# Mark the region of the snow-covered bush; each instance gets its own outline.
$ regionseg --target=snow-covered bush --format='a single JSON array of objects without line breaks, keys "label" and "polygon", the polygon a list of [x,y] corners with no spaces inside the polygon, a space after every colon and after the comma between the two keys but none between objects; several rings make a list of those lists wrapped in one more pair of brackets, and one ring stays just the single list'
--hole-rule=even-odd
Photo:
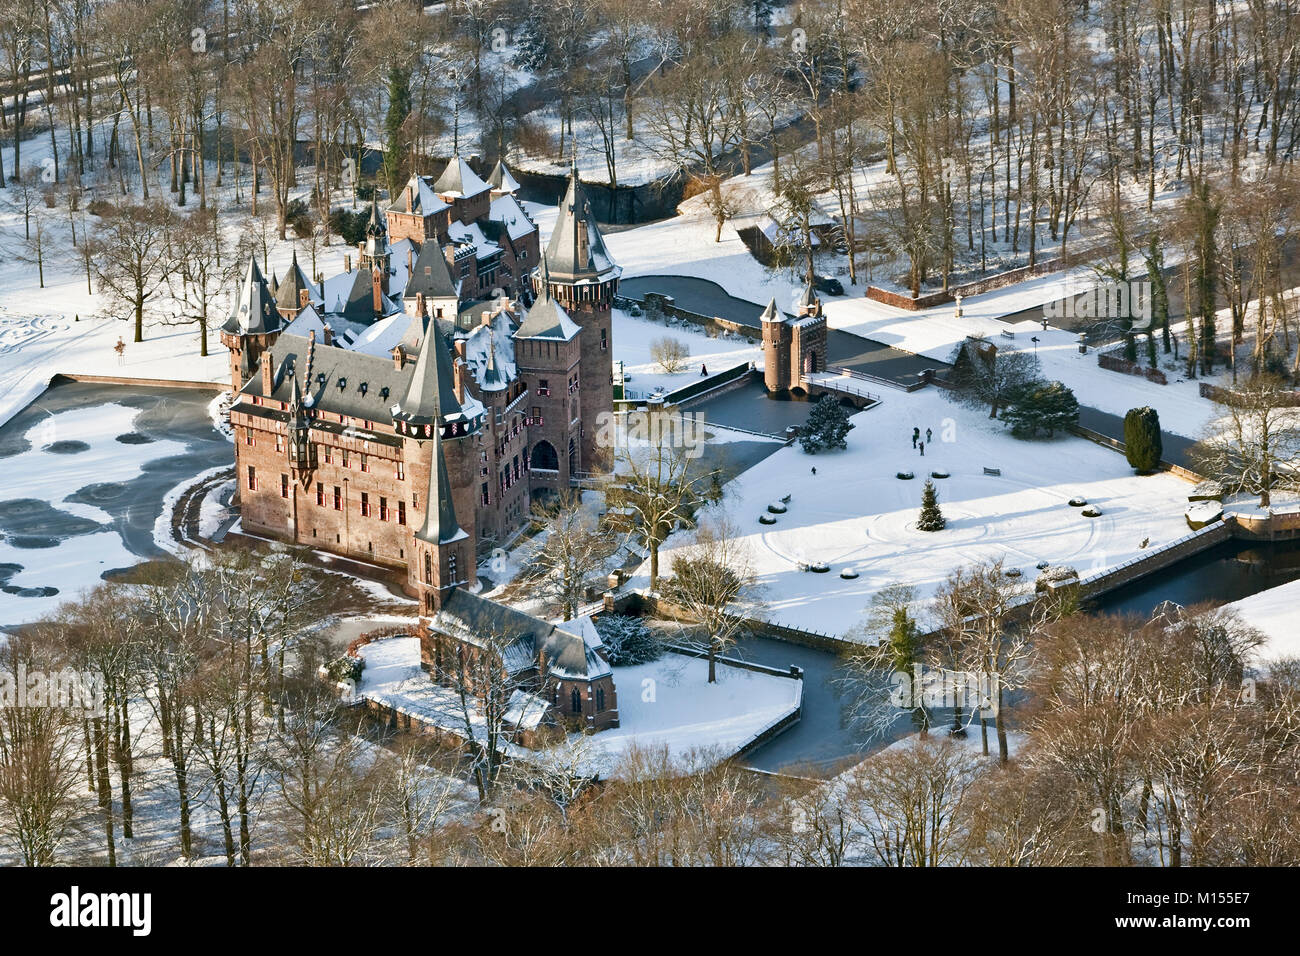
[{"label": "snow-covered bush", "polygon": [[1041,592],[1052,586],[1057,586],[1078,580],[1078,570],[1068,565],[1053,565],[1043,569],[1036,579],[1035,586],[1036,592]]},{"label": "snow-covered bush", "polygon": [[360,658],[344,655],[329,661],[325,666],[326,673],[330,681],[337,683],[348,681],[355,683],[360,681],[364,667],[364,660]]},{"label": "snow-covered bush", "polygon": [[640,618],[627,615],[605,614],[596,619],[595,624],[609,656],[610,663],[616,666],[630,666],[647,663],[658,659],[663,653],[663,644],[650,627]]}]

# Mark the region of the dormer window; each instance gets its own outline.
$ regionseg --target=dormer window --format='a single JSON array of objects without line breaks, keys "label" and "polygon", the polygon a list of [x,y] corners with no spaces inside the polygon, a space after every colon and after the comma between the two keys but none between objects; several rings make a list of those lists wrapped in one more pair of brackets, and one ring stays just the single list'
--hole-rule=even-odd
[{"label": "dormer window", "polygon": [[340,390],[346,389],[347,383],[347,379],[344,377],[340,377],[338,380],[338,386]]}]

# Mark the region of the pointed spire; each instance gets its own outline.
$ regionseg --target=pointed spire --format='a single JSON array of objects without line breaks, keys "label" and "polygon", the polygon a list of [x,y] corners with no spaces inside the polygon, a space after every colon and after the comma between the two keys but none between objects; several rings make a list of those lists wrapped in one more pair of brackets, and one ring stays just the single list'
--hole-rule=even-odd
[{"label": "pointed spire", "polygon": [[616,264],[605,243],[580,180],[575,159],[566,193],[560,204],[559,214],[546,249],[551,269],[562,282],[582,280],[601,282],[615,278],[621,274],[621,268]]},{"label": "pointed spire", "polygon": [[806,284],[798,300],[797,304],[802,315],[820,315],[821,303],[811,278]]},{"label": "pointed spire", "polygon": [[377,200],[372,200],[369,220],[367,226],[367,236],[376,236],[386,234],[386,227],[380,219],[378,209]]},{"label": "pointed spire", "polygon": [[223,328],[227,332],[234,334],[259,334],[278,331],[281,325],[279,314],[276,310],[274,296],[259,267],[255,256],[250,256],[234,307]]},{"label": "pointed spire", "polygon": [[429,484],[426,494],[426,512],[424,522],[415,537],[433,544],[445,544],[464,536],[456,518],[446,463],[441,440],[435,437],[431,456]]},{"label": "pointed spire", "polygon": [[760,322],[781,322],[785,321],[786,317],[777,305],[775,297],[773,297],[760,315]]},{"label": "pointed spire", "polygon": [[407,391],[398,404],[393,418],[415,427],[418,437],[429,437],[441,432],[441,423],[463,411],[456,397],[450,356],[434,321],[426,319],[427,323]]}]

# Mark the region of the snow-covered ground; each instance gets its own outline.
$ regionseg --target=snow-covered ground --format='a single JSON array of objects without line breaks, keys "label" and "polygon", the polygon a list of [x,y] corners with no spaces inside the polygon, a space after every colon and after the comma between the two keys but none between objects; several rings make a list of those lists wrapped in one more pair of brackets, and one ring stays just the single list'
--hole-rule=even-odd
[{"label": "snow-covered ground", "polygon": [[[1183,515],[1190,484],[1165,473],[1138,478],[1116,452],[1072,436],[1031,442],[1016,439],[983,412],[951,404],[935,389],[904,395],[887,394],[882,405],[854,416],[847,450],[808,456],[796,445],[779,450],[728,484],[724,509],[742,534],[762,586],[769,619],[780,624],[842,635],[858,623],[874,592],[895,580],[917,586],[919,599],[929,598],[953,568],[1000,557],[1032,586],[1038,562],[1073,565],[1082,574],[1113,567],[1141,554],[1144,539],[1152,549],[1188,533]],[[934,480],[949,527],[937,533],[915,529],[923,481],[931,471],[947,471],[952,477]],[[788,510],[770,527],[757,523],[769,503],[791,494]],[[913,426],[934,431],[923,458],[910,444]],[[1103,511],[1100,518],[1087,518],[1067,502],[1078,495]],[[690,539],[678,534],[660,559],[666,573],[671,567],[673,550]],[[829,563],[829,573],[800,571],[801,563]],[[648,585],[648,564],[631,580],[634,587]],[[859,573],[853,581],[839,577],[846,568]],[[914,471],[914,480],[898,480],[899,471]],[[1001,469],[1001,477],[985,475],[984,468]]]},{"label": "snow-covered ground", "polygon": [[1264,633],[1268,638],[1268,643],[1257,652],[1257,657],[1262,663],[1279,658],[1300,656],[1300,581],[1294,581],[1265,590],[1228,605],[1239,614],[1244,621]]},{"label": "snow-covered ground", "polygon": [[[713,374],[743,363],[755,363],[761,367],[763,360],[761,347],[739,336],[712,337],[695,328],[667,324],[633,316],[617,308],[613,313],[614,359],[624,363],[625,384],[628,397],[640,398],[659,390],[667,392],[686,386],[698,380],[704,367]],[[666,372],[651,356],[651,344],[664,336],[673,339],[690,349],[682,369],[673,373]]]},{"label": "snow-covered ground", "polygon": [[[656,662],[634,667],[614,667],[621,726],[589,736],[575,733],[563,747],[573,747],[578,765],[587,772],[609,775],[629,748],[667,748],[674,759],[707,751],[722,760],[800,707],[803,681],[721,666],[717,684],[707,684],[707,660],[668,654]],[[465,726],[455,692],[434,683],[420,667],[418,638],[380,639],[357,649],[366,663],[356,693],[441,727],[459,730]],[[509,753],[526,760],[532,751],[512,745]],[[478,724],[482,718],[472,712],[471,724]]]}]

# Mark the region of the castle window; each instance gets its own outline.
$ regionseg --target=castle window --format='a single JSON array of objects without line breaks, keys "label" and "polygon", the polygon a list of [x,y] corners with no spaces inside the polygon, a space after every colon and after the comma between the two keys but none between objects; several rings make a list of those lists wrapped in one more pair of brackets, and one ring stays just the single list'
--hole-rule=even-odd
[{"label": "castle window", "polygon": [[285,474],[281,474],[280,491],[281,497],[287,499],[289,496],[289,476]]},{"label": "castle window", "polygon": [[482,504],[486,506],[490,504],[489,488],[488,483],[485,482],[481,484],[481,494],[480,499]]},{"label": "castle window", "polygon": [[340,486],[333,486],[333,502],[334,510],[338,511],[342,511],[342,498]]},{"label": "castle window", "polygon": [[578,690],[576,688],[571,691],[571,696],[570,700],[571,706],[571,713],[576,714],[581,714],[581,696]]},{"label": "castle window", "polygon": [[371,514],[368,493],[362,492],[360,498],[360,514],[368,518]]},{"label": "castle window", "polygon": [[395,474],[397,480],[404,480],[404,462],[401,460],[396,461]]},{"label": "castle window", "polygon": [[364,473],[368,473],[369,471],[368,457],[363,453],[360,457],[360,470]]},{"label": "castle window", "polygon": [[319,507],[323,507],[325,504],[325,493],[323,483],[316,483],[316,502]]},{"label": "castle window", "polygon": [[379,519],[382,521],[389,521],[389,511],[386,497],[380,497]]},{"label": "castle window", "polygon": [[399,500],[398,504],[397,521],[399,525],[406,525],[406,513],[405,502]]},{"label": "castle window", "polygon": [[426,584],[432,584],[432,564],[431,555],[429,552],[425,552],[424,557],[424,579]]},{"label": "castle window", "polygon": [[332,446],[327,445],[324,446],[324,460],[326,464],[331,464],[333,460],[332,451]]},{"label": "castle window", "polygon": [[248,466],[247,471],[247,485],[249,491],[257,491],[256,475],[255,466]]},{"label": "castle window", "polygon": [[283,451],[283,437],[278,434],[275,437],[275,449],[278,453]]},{"label": "castle window", "polygon": [[254,430],[250,427],[245,429],[245,435],[246,445],[251,446],[255,446],[255,441]]},{"label": "castle window", "polygon": [[[538,394],[544,396],[550,395],[550,390],[547,379],[540,379],[538,386]],[[534,408],[534,413],[537,414],[538,410]]]},{"label": "castle window", "polygon": [[607,330],[601,329],[601,337],[600,346],[601,350],[608,350],[608,339]]},{"label": "castle window", "polygon": [[346,448],[342,450],[341,463],[343,468],[349,468],[349,452]]},{"label": "castle window", "polygon": [[596,710],[600,712],[605,710],[605,693],[603,688],[599,687],[596,690]]},{"label": "castle window", "polygon": [[448,577],[449,581],[454,583],[456,579],[456,568],[457,560],[456,555],[453,553],[448,555]]},{"label": "castle window", "polygon": [[412,507],[415,511],[419,509],[419,496],[418,492],[412,494]]}]

